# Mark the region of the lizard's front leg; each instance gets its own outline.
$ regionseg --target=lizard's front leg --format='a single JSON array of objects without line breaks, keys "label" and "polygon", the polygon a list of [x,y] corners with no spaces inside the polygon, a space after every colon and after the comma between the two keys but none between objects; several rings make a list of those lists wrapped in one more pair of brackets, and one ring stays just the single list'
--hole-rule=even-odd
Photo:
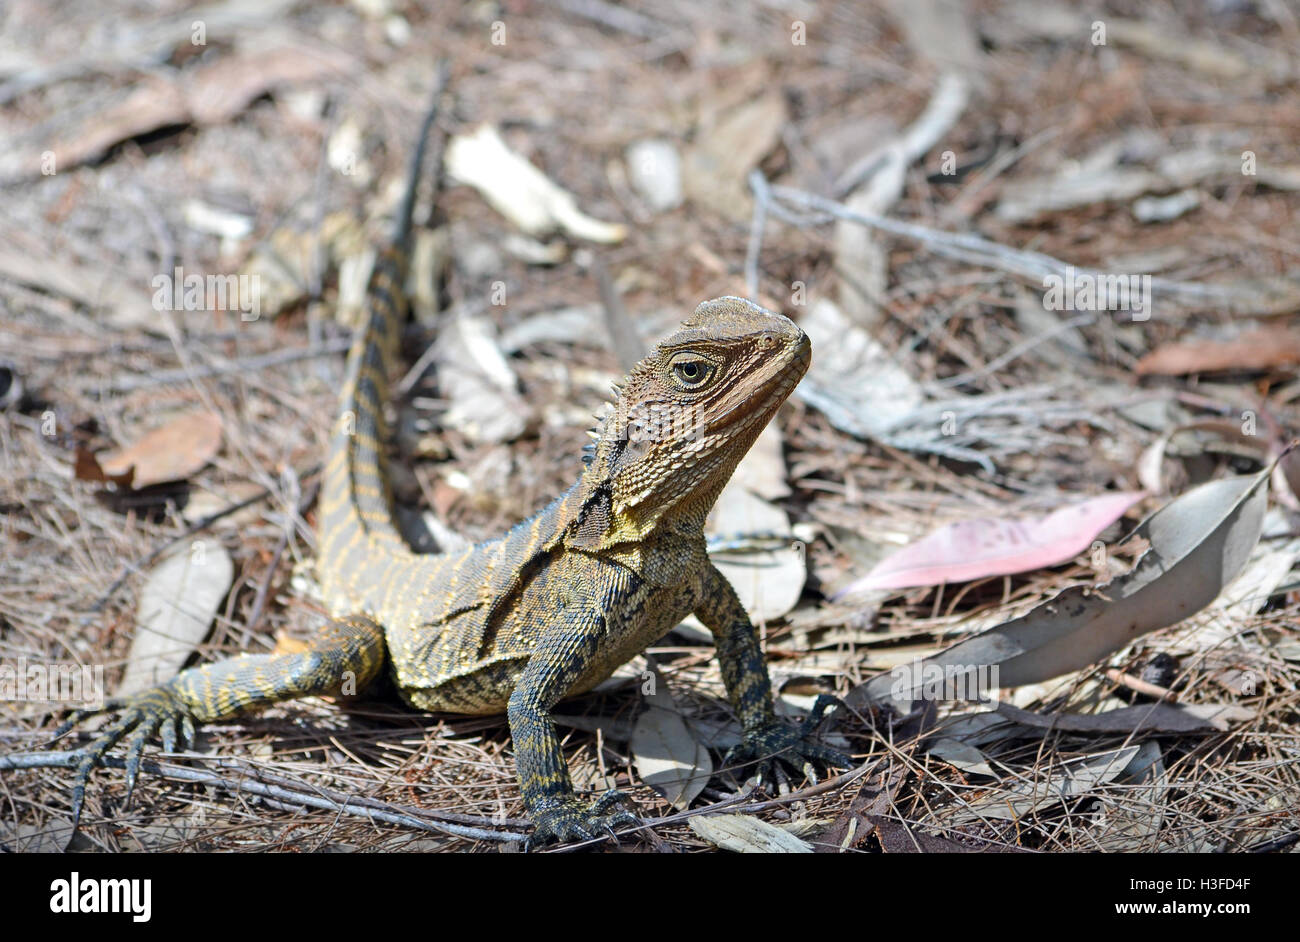
[{"label": "lizard's front leg", "polygon": [[759,644],[758,633],[728,580],[710,563],[705,571],[703,593],[694,613],[713,634],[723,679],[731,704],[742,724],[744,740],[725,757],[728,764],[759,762],[761,774],[770,779],[779,760],[802,771],[815,781],[814,764],[819,763],[828,767],[847,767],[852,764],[849,757],[815,740],[816,728],[830,699],[819,699],[810,716],[799,726],[786,723],[775,715],[769,675]]},{"label": "lizard's front leg", "polygon": [[509,698],[507,711],[521,792],[536,829],[528,845],[557,841],[586,840],[612,832],[614,824],[638,824],[636,817],[620,806],[627,800],[624,794],[612,789],[590,804],[580,800],[574,792],[550,711],[554,704],[568,693],[590,664],[605,634],[605,616],[598,607],[566,607],[556,624],[546,630]]},{"label": "lizard's front leg", "polygon": [[72,819],[78,823],[91,770],[114,744],[127,737],[127,801],[133,790],[146,741],[158,734],[166,752],[174,751],[179,733],[187,743],[192,741],[198,724],[228,718],[271,703],[313,695],[361,692],[378,676],[386,659],[383,629],[367,616],[356,615],[331,621],[310,640],[302,653],[245,655],[185,670],[170,680],[126,698],[106,702],[102,710],[78,711],[54,733],[57,739],[83,719],[98,712],[121,711],[117,720],[106,727],[92,742],[80,750],[72,796]]}]

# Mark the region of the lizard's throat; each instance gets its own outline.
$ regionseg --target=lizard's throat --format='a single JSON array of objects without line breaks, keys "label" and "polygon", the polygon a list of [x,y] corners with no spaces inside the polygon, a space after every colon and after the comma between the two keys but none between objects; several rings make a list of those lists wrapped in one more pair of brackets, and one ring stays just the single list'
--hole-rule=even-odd
[{"label": "lizard's throat", "polygon": [[777,410],[773,407],[750,410],[724,425],[716,425],[698,438],[672,442],[624,441],[607,450],[608,460],[589,469],[598,483],[608,489],[612,519],[619,521],[619,528],[645,536],[665,524],[700,526],[740,462]]}]

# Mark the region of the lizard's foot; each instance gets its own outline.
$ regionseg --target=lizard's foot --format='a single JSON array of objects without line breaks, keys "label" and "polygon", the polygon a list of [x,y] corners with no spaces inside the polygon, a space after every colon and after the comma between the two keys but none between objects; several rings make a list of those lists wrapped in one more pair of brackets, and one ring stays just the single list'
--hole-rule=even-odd
[{"label": "lizard's foot", "polygon": [[615,825],[637,826],[641,823],[637,817],[624,807],[631,800],[622,792],[612,789],[603,794],[594,803],[586,804],[575,797],[556,799],[530,812],[534,822],[534,832],[527,842],[527,850],[552,841],[564,842],[589,840],[604,836],[618,839],[613,829]]},{"label": "lizard's foot", "polygon": [[195,734],[195,718],[169,685],[160,685],[123,699],[107,701],[101,710],[78,710],[54,732],[54,739],[58,739],[87,717],[109,711],[118,711],[121,716],[89,744],[74,752],[81,757],[76,765],[75,782],[72,794],[72,818],[74,826],[78,825],[83,806],[86,788],[92,769],[112,747],[128,735],[127,782],[126,802],[130,801],[138,773],[145,743],[155,735],[160,736],[165,751],[174,752],[179,731],[187,746],[192,744]]},{"label": "lizard's foot", "polygon": [[834,697],[823,693],[817,698],[809,715],[802,723],[795,725],[776,719],[746,734],[742,742],[728,751],[724,760],[727,765],[747,765],[756,762],[760,778],[767,783],[778,782],[778,765],[783,764],[803,773],[815,785],[818,780],[816,769],[819,765],[826,768],[846,768],[854,765],[850,757],[817,741],[816,731],[827,708],[838,701]]}]

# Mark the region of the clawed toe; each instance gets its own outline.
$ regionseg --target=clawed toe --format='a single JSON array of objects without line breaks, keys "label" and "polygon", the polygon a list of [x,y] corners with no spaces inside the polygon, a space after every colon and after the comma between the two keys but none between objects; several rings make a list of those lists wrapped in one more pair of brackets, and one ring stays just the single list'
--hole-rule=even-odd
[{"label": "clawed toe", "polygon": [[127,750],[126,773],[126,804],[130,802],[137,782],[146,743],[156,734],[161,737],[164,749],[172,752],[177,744],[178,724],[180,734],[187,744],[191,744],[196,730],[193,719],[166,687],[157,687],[124,701],[109,701],[101,710],[77,710],[56,729],[51,742],[61,738],[89,716],[113,710],[122,710],[118,719],[99,733],[91,742],[68,755],[77,757],[74,768],[71,817],[75,827],[80,822],[90,777],[94,768],[113,747],[126,738]]},{"label": "clawed toe", "polygon": [[616,790],[610,790],[586,807],[576,799],[559,802],[534,812],[534,832],[524,847],[529,850],[553,842],[564,843],[594,840],[600,838],[619,840],[615,828],[621,826],[638,827],[642,822],[624,806],[630,802],[627,795]]},{"label": "clawed toe", "polygon": [[778,789],[788,784],[786,770],[803,775],[814,786],[819,780],[819,766],[826,769],[850,767],[853,761],[846,755],[815,740],[816,731],[827,708],[840,701],[828,695],[821,695],[815,702],[811,713],[797,726],[775,720],[747,733],[743,741],[728,751],[724,760],[729,767],[756,764],[756,771],[761,782]]}]

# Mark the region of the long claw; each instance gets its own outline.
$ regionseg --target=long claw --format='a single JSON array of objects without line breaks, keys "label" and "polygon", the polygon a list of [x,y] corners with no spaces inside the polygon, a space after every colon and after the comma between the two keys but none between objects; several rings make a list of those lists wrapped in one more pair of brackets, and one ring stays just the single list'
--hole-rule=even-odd
[{"label": "long claw", "polygon": [[55,730],[54,739],[61,737],[88,716],[111,710],[120,712],[117,720],[104,728],[87,745],[65,754],[73,765],[73,786],[71,792],[71,816],[75,827],[79,825],[85,805],[85,799],[90,777],[95,767],[114,746],[126,738],[126,805],[132,799],[142,763],[144,747],[155,734],[160,734],[165,749],[173,751],[177,743],[177,720],[188,741],[192,741],[195,730],[194,721],[183,701],[165,684],[122,700],[108,700],[99,710],[77,710]]},{"label": "long claw", "polygon": [[177,735],[176,720],[172,717],[168,717],[160,726],[160,734],[164,752],[171,753],[175,752],[175,748],[177,743]]},{"label": "long claw", "polygon": [[641,822],[623,806],[631,802],[627,794],[611,789],[589,805],[583,805],[577,798],[570,798],[534,812],[535,830],[525,843],[525,849],[530,850],[551,841],[569,842],[611,837],[618,840],[614,827],[623,825],[640,826]]},{"label": "long claw", "polygon": [[726,754],[727,765],[755,764],[760,782],[784,790],[790,786],[788,775],[804,775],[811,784],[817,784],[819,779],[818,766],[832,767],[853,765],[848,757],[816,740],[816,731],[827,709],[841,701],[832,696],[823,693],[817,698],[808,716],[798,725],[788,725],[775,719],[747,732],[743,741]]},{"label": "long claw", "polygon": [[152,732],[151,723],[142,723],[128,742],[128,756],[126,768],[127,790],[123,806],[129,806],[132,798],[141,762],[144,745]]},{"label": "long claw", "polygon": [[71,798],[72,798],[71,819],[74,830],[79,824],[84,802],[86,784],[89,774],[89,769],[85,770],[84,777],[79,765],[76,775]]},{"label": "long claw", "polygon": [[65,735],[84,719],[96,711],[88,710],[73,710],[68,719],[57,727],[48,742],[51,743],[55,742]]},{"label": "long claw", "polygon": [[83,756],[76,769],[75,776],[75,782],[72,794],[72,818],[74,829],[79,823],[84,806],[85,794],[91,772],[100,757],[107,751],[108,745],[97,751],[98,742],[85,750]]}]

